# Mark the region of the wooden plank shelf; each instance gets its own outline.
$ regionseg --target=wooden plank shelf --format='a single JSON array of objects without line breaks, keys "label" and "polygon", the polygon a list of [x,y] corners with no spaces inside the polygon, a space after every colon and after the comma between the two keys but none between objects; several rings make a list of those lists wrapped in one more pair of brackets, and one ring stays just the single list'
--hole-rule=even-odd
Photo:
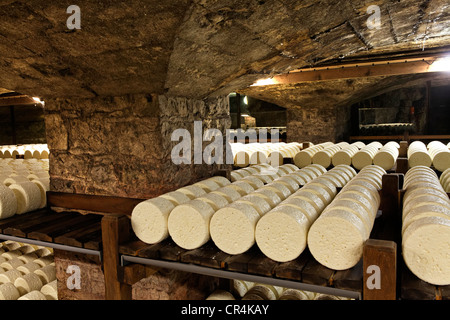
[{"label": "wooden plank shelf", "polygon": [[45,243],[50,247],[54,244],[59,244],[69,246],[94,250],[101,250],[101,227],[100,229],[101,216],[95,215],[83,215],[75,213],[61,212],[59,213],[46,209],[36,211],[15,216],[0,221],[0,236],[10,236],[25,240],[34,240]]}]

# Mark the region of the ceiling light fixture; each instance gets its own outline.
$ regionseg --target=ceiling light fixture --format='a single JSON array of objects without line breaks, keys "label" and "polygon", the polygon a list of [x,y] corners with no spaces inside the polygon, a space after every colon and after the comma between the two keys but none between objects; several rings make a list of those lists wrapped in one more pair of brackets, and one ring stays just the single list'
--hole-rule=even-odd
[{"label": "ceiling light fixture", "polygon": [[265,79],[261,79],[257,81],[252,85],[250,86],[260,86],[271,85],[276,84],[276,81],[272,78],[269,78]]},{"label": "ceiling light fixture", "polygon": [[438,58],[431,64],[428,70],[431,72],[450,72],[450,56],[445,56],[447,57]]}]

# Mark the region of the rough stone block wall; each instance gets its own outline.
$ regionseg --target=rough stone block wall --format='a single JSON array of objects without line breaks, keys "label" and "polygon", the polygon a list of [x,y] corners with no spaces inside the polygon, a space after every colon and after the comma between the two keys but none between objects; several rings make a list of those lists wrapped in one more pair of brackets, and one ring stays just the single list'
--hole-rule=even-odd
[{"label": "rough stone block wall", "polygon": [[316,144],[327,141],[334,141],[336,138],[336,119],[334,107],[322,107],[318,108],[310,107],[299,107],[297,108],[292,108],[287,110],[287,136],[288,142],[304,142],[308,141]]},{"label": "rough stone block wall", "polygon": [[230,121],[227,98],[219,98],[206,101],[151,95],[129,95],[117,97],[100,97],[92,99],[54,99],[46,101],[46,111],[45,120],[48,144],[51,152],[50,161],[51,190],[71,193],[118,196],[137,198],[150,198],[185,185],[200,178],[210,176],[217,166],[197,165],[174,165],[171,160],[171,148],[178,143],[171,141],[171,133],[178,128],[193,130],[195,120],[202,120],[204,128],[216,128],[222,131],[229,127]]}]

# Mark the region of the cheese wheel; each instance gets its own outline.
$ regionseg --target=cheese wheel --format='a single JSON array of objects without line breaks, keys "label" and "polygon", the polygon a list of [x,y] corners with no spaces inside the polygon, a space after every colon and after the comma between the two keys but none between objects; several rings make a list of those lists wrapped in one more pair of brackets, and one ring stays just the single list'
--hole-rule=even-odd
[{"label": "cheese wheel", "polygon": [[310,177],[315,178],[316,178],[322,175],[323,173],[323,171],[319,168],[323,166],[317,164],[318,165],[310,165],[302,169],[302,170],[308,174],[310,174],[310,172],[311,172],[315,173]]},{"label": "cheese wheel", "polygon": [[271,207],[272,208],[273,208],[277,205],[282,202],[282,200],[280,196],[271,190],[269,189],[260,188],[260,189],[255,190],[252,194],[253,196],[262,198],[263,199],[268,202]]},{"label": "cheese wheel", "polygon": [[292,173],[288,175],[288,177],[295,180],[299,187],[305,185],[307,183],[305,179],[302,177],[298,175],[294,174],[293,175]]},{"label": "cheese wheel", "polygon": [[134,232],[139,239],[145,243],[154,244],[166,239],[169,236],[167,222],[170,212],[175,208],[174,204],[170,201],[161,197],[157,197],[152,199],[147,200],[140,203],[133,209],[131,217],[131,225]]},{"label": "cheese wheel", "polygon": [[289,204],[295,206],[296,206],[305,212],[305,213],[308,217],[310,221],[314,221],[322,211],[325,207],[319,207],[312,199],[305,196],[295,194],[290,197],[281,203],[285,204]]},{"label": "cheese wheel", "polygon": [[43,284],[40,278],[37,274],[33,273],[23,275],[15,280],[14,284],[19,291],[19,292],[21,296],[35,290],[39,290],[42,288]]},{"label": "cheese wheel", "polygon": [[375,156],[367,151],[368,150],[360,149],[352,158],[352,166],[357,169],[360,170],[366,166],[372,165],[373,163],[373,156]]},{"label": "cheese wheel", "polygon": [[207,179],[194,183],[193,185],[201,188],[207,193],[208,193],[217,189],[221,187],[219,184],[211,180]]},{"label": "cheese wheel", "polygon": [[301,290],[293,289],[286,288],[282,293],[280,296],[278,300],[313,300],[314,298],[314,294],[310,292]]},{"label": "cheese wheel", "polygon": [[194,199],[188,203],[175,207],[171,212],[168,219],[168,232],[174,242],[182,248],[189,250],[198,248],[204,244],[210,239],[209,224],[214,211],[212,207],[207,203],[198,199]]},{"label": "cheese wheel", "polygon": [[276,181],[272,182],[259,189],[266,189],[276,193],[282,200],[284,200],[292,194],[291,192],[286,185],[280,182],[274,182]]},{"label": "cheese wheel", "polygon": [[47,202],[47,197],[46,195],[49,190],[49,188],[40,180],[32,180],[32,182],[38,186],[40,193],[40,197],[41,201],[39,207],[39,209],[43,208],[46,206]]},{"label": "cheese wheel", "polygon": [[46,255],[48,256],[41,257],[33,261],[34,262],[41,266],[41,267],[45,267],[47,265],[54,265],[54,260],[53,255]]},{"label": "cheese wheel", "polygon": [[303,252],[306,247],[306,240],[307,232],[310,222],[304,213],[297,208],[289,206],[280,206],[269,212],[258,221],[255,232],[256,243],[261,251],[269,258],[275,261],[282,262],[290,261],[295,259]]},{"label": "cheese wheel", "polygon": [[18,259],[19,258],[15,258],[10,260],[9,260],[0,264],[1,267],[6,270],[10,270],[17,269],[17,267],[24,264],[24,262],[23,261]]},{"label": "cheese wheel", "polygon": [[34,273],[39,276],[43,284],[46,284],[55,280],[56,280],[56,268],[52,265],[48,265],[44,267],[36,270],[35,269]]},{"label": "cheese wheel", "polygon": [[219,189],[212,192],[212,193],[216,193],[223,196],[227,199],[228,199],[230,203],[237,200],[237,199],[241,198],[241,194],[235,189],[228,186],[226,186]]},{"label": "cheese wheel", "polygon": [[[234,182],[226,187],[236,187],[236,186],[243,190],[244,190],[245,193],[241,193],[242,197],[243,196],[252,192],[255,190],[250,184],[244,181],[240,180],[241,181]],[[237,191],[240,192],[240,190]]]},{"label": "cheese wheel", "polygon": [[315,179],[307,185],[305,186],[308,186],[317,185],[323,188],[329,194],[331,198],[334,198],[337,194],[337,187],[329,180],[325,178],[321,177]]},{"label": "cheese wheel", "polygon": [[19,300],[47,300],[44,294],[41,292],[37,290],[34,290],[30,292],[25,294],[18,299]]},{"label": "cheese wheel", "polygon": [[42,294],[43,293],[47,300],[58,300],[57,285],[57,280],[54,280],[49,283],[45,284],[41,289]]},{"label": "cheese wheel", "polygon": [[255,208],[247,203],[239,202],[231,204],[228,206],[217,211],[211,219],[210,228],[211,237],[216,246],[221,250],[229,254],[240,254],[245,252],[253,246],[255,242],[255,228],[260,216]]},{"label": "cheese wheel", "polygon": [[14,283],[14,281],[18,278],[22,276],[22,273],[19,271],[15,269],[10,269],[3,273],[0,273],[0,284],[10,283]]},{"label": "cheese wheel", "polygon": [[9,188],[5,186],[0,184],[0,220],[2,219],[6,219],[15,215],[17,211],[17,201],[14,192]]},{"label": "cheese wheel", "polygon": [[442,205],[438,203],[424,203],[415,207],[409,211],[404,211],[403,219],[402,224],[402,234],[406,230],[411,223],[419,219],[430,216],[434,216],[443,218],[450,219],[450,207]]},{"label": "cheese wheel", "polygon": [[329,171],[321,177],[328,178],[334,178],[334,182],[336,182],[337,180],[338,184],[337,187],[341,188],[345,186],[347,183],[346,179],[339,173],[336,171],[330,170],[332,171]]},{"label": "cheese wheel", "polygon": [[294,195],[295,197],[302,196],[307,198],[314,202],[316,207],[318,211],[322,211],[326,206],[327,205],[322,199],[319,195],[317,191],[312,189],[306,189],[302,188],[297,191]]},{"label": "cheese wheel", "polygon": [[210,205],[213,210],[216,211],[223,207],[224,207],[230,203],[227,199],[226,197],[216,193],[209,193],[205,195],[194,200],[199,200],[205,202]]},{"label": "cheese wheel", "polygon": [[264,182],[261,181],[261,180],[254,176],[250,176],[246,177],[239,181],[245,182],[252,186],[254,190],[255,190],[264,186]]},{"label": "cheese wheel", "polygon": [[234,164],[238,167],[247,167],[250,163],[250,156],[249,152],[242,150],[238,152],[237,152],[234,158]]},{"label": "cheese wheel", "polygon": [[216,290],[207,297],[206,300],[236,300],[232,294],[228,291],[224,290]]},{"label": "cheese wheel", "polygon": [[16,197],[17,201],[17,209],[16,214],[22,214],[33,211],[39,209],[41,202],[41,193],[39,187],[34,183],[30,181],[26,181],[28,182],[23,182],[15,184],[11,184],[9,187],[14,193]]},{"label": "cheese wheel", "polygon": [[41,268],[42,267],[33,261],[30,262],[26,263],[18,267],[17,266],[17,271],[18,271],[22,274],[26,274],[34,271]]},{"label": "cheese wheel", "polygon": [[366,212],[370,213],[370,217],[373,221],[376,217],[376,215],[379,207],[379,203],[374,199],[361,192],[353,190],[346,190],[340,194],[338,199],[347,200],[351,200],[357,203],[363,207],[365,211]]},{"label": "cheese wheel", "polygon": [[304,172],[301,170],[295,172],[290,174],[290,176],[294,178],[294,176],[297,180],[300,179],[301,179],[302,183],[302,185],[304,185],[309,182],[312,181],[313,178],[312,178]]},{"label": "cheese wheel", "polygon": [[30,252],[25,254],[24,254],[17,258],[17,259],[21,261],[25,264],[29,262],[31,262],[38,258],[38,257],[34,252]]},{"label": "cheese wheel", "polygon": [[314,223],[309,230],[307,239],[310,252],[318,262],[327,267],[334,270],[343,270],[348,269],[354,266],[361,260],[364,243],[369,237],[363,222],[356,216],[350,212],[339,209],[333,209],[325,211]]},{"label": "cheese wheel", "polygon": [[292,193],[298,190],[299,189],[299,185],[297,181],[294,179],[288,176],[283,176],[285,177],[281,177],[273,181],[279,183],[283,183],[289,190]]},{"label": "cheese wheel", "polygon": [[207,180],[211,180],[217,183],[221,187],[223,187],[231,183],[227,178],[220,176],[215,176],[210,178]]},{"label": "cheese wheel", "polygon": [[262,216],[271,210],[272,208],[268,201],[264,198],[260,197],[254,193],[252,193],[239,199],[235,202],[245,202],[250,204],[257,210],[260,215],[261,216]]},{"label": "cheese wheel", "polygon": [[449,252],[450,244],[450,220],[439,217],[426,217],[412,222],[403,234],[402,243],[402,252],[405,263],[411,272],[420,279],[434,285],[450,285],[450,256]]},{"label": "cheese wheel", "polygon": [[184,187],[183,187],[176,190],[177,191],[184,193],[191,199],[194,199],[203,195],[206,194],[206,190],[205,192],[201,187],[193,185],[189,185]]},{"label": "cheese wheel", "polygon": [[408,156],[408,161],[409,167],[422,166],[426,166],[430,167],[432,164],[432,160],[430,155],[427,150],[418,150],[411,153],[412,154]]},{"label": "cheese wheel", "polygon": [[20,298],[20,294],[18,289],[15,287],[13,283],[9,282],[0,285],[0,300],[16,300]]},{"label": "cheese wheel", "polygon": [[185,193],[177,191],[173,191],[162,195],[159,197],[169,200],[175,206],[189,202],[191,200]]},{"label": "cheese wheel", "polygon": [[240,173],[236,171],[232,171],[231,173],[230,171],[231,182],[239,181],[240,179],[244,178]]},{"label": "cheese wheel", "polygon": [[306,149],[297,153],[294,157],[294,162],[297,167],[302,168],[312,163],[312,159],[313,155]]},{"label": "cheese wheel", "polygon": [[354,201],[351,199],[346,199],[339,197],[339,199],[335,199],[326,210],[339,209],[344,210],[350,212],[358,217],[363,223],[366,229],[366,233],[370,235],[374,222],[374,217],[376,214],[376,210],[370,210],[370,209],[366,211],[366,209],[360,202]]},{"label": "cheese wheel", "polygon": [[337,165],[331,170],[336,169],[340,169],[345,171],[349,174],[350,178],[352,178],[357,175],[357,173],[354,168],[353,168],[349,165]]},{"label": "cheese wheel", "polygon": [[447,197],[447,199],[431,194],[425,194],[417,195],[417,196],[413,198],[408,198],[407,201],[403,201],[403,210],[405,214],[411,210],[414,207],[418,205],[431,204],[439,204],[449,208],[449,212],[450,210],[450,201]]},{"label": "cheese wheel", "polygon": [[326,191],[323,185],[313,183],[309,183],[301,189],[303,189],[303,191],[307,191],[315,193],[323,201],[325,205],[328,205],[331,201],[333,197],[330,195],[328,191]]},{"label": "cheese wheel", "polygon": [[11,260],[20,257],[23,253],[18,249],[21,247],[17,247],[16,249],[11,250],[4,253],[2,253],[2,257],[3,257],[8,260]]},{"label": "cheese wheel", "polygon": [[16,176],[11,176],[4,180],[3,183],[4,185],[8,187],[13,184],[23,183],[25,182],[29,182],[29,180],[27,177],[18,175]]}]

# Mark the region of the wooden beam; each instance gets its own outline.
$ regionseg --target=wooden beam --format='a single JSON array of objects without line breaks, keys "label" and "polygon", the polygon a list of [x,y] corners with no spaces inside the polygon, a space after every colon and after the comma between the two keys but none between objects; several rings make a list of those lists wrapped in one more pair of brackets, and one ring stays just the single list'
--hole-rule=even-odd
[{"label": "wooden beam", "polygon": [[329,80],[345,79],[365,77],[388,76],[423,73],[432,72],[429,70],[431,62],[424,60],[419,61],[403,62],[357,66],[335,68],[307,70],[303,71],[280,75],[273,77],[273,84],[291,84],[305,82]]},{"label": "wooden beam", "polygon": [[8,106],[27,105],[33,105],[37,102],[30,97],[25,95],[16,95],[18,96],[14,96],[0,97],[0,107],[3,106]]}]

